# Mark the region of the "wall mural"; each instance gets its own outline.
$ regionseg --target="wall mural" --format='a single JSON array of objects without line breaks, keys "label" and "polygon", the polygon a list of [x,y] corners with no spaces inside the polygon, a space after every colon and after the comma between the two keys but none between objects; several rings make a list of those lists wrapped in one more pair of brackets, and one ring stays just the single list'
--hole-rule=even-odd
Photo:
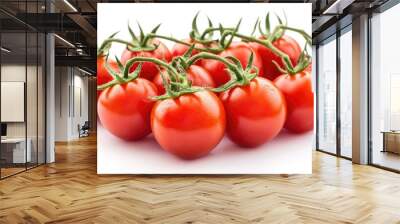
[{"label": "wall mural", "polygon": [[97,60],[98,100],[97,104],[98,114],[98,174],[230,174],[311,173],[314,120],[314,96],[311,80],[311,4],[158,4],[154,3],[136,4],[117,4],[103,3],[98,5],[98,56]]}]

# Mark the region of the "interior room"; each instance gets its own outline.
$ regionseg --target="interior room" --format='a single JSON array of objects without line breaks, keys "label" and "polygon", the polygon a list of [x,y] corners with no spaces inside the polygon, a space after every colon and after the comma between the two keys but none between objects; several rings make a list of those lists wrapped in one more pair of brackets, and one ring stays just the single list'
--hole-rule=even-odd
[{"label": "interior room", "polygon": [[[292,1],[276,0],[234,1],[244,3],[309,3],[312,8],[312,84],[314,92],[314,124],[312,156],[312,175],[289,174],[259,175],[250,174],[230,175],[98,175],[97,124],[98,120],[97,65],[98,48],[96,39],[98,3],[171,3],[179,1],[63,0],[1,0],[0,5],[0,112],[1,133],[0,156],[0,223],[254,223],[400,223],[400,100],[400,70],[397,66],[400,34],[396,28],[400,17],[400,2],[396,0],[300,0]],[[197,1],[210,4],[215,1]]]}]

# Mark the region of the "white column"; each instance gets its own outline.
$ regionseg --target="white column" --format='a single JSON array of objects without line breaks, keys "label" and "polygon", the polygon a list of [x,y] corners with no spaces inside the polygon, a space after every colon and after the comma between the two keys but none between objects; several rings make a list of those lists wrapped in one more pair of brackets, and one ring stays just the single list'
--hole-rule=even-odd
[{"label": "white column", "polygon": [[[55,146],[54,142],[55,130],[55,47],[54,34],[50,33],[46,35],[46,163],[50,163],[55,162]],[[54,12],[54,7],[51,1],[46,1],[47,12]]]},{"label": "white column", "polygon": [[353,69],[352,90],[353,97],[352,102],[352,159],[354,163],[361,164],[368,164],[368,15],[363,15],[353,20],[352,29],[353,32],[352,37],[352,60],[353,64],[352,69]]}]

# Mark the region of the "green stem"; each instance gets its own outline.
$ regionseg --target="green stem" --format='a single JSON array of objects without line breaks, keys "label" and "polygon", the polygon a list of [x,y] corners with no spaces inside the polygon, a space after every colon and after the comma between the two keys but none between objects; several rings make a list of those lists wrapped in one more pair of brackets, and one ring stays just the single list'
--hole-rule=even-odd
[{"label": "green stem", "polygon": [[103,90],[108,88],[112,86],[121,83],[117,80],[115,79],[109,82],[104,84],[97,87],[97,90]]},{"label": "green stem", "polygon": [[[210,28],[205,29],[200,38],[200,39],[204,39],[205,37],[208,33],[220,30],[220,28],[212,27],[208,27]],[[234,30],[234,28],[224,28],[224,30]]]},{"label": "green stem", "polygon": [[[127,77],[128,77],[130,68],[131,68],[134,63],[139,62],[150,62],[158,65],[165,68],[170,72],[176,77],[180,77],[180,74],[176,71],[177,70],[167,63],[159,59],[147,57],[136,57],[129,59],[126,63],[125,68],[123,72],[124,78]],[[170,80],[173,81],[177,81],[175,80]]]},{"label": "green stem", "polygon": [[307,43],[311,45],[312,44],[312,40],[311,36],[304,31],[300,29],[295,28],[283,25],[279,25],[277,26],[278,30],[279,28],[288,30],[299,33],[299,34],[303,36]]},{"label": "green stem", "polygon": [[241,80],[243,79],[243,75],[241,73],[234,65],[224,58],[220,56],[205,52],[203,52],[198,54],[197,54],[192,57],[186,62],[188,67],[195,63],[197,60],[204,59],[210,59],[217,60],[225,64],[227,68],[233,72],[234,73],[237,80]]},{"label": "green stem", "polygon": [[268,48],[275,54],[282,58],[283,61],[288,71],[293,71],[293,66],[291,61],[288,55],[278,49],[273,45],[271,41],[267,40],[263,40],[253,37],[252,37],[229,31],[226,32],[225,31],[221,38],[227,38],[224,36],[233,35],[242,39],[246,40],[250,42],[255,42],[260,44]]},{"label": "green stem", "polygon": [[108,44],[113,42],[120,43],[121,43],[134,48],[136,47],[138,46],[136,46],[131,43],[130,42],[115,38],[108,38],[110,39],[106,39],[102,44],[99,49],[105,48],[104,47]]},{"label": "green stem", "polygon": [[[146,36],[150,39],[155,38],[157,38],[164,39],[181,44],[191,47],[189,46],[193,45],[184,41],[179,40],[175,38],[156,34],[150,34]],[[194,47],[194,49],[200,51],[204,52],[208,52],[215,53],[215,54],[219,53],[224,50],[221,48],[204,48]]]}]

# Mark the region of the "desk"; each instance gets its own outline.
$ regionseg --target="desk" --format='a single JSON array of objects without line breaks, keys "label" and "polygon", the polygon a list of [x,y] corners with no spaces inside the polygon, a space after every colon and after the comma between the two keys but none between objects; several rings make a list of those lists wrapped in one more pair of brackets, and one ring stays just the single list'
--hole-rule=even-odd
[{"label": "desk", "polygon": [[[4,138],[6,139],[1,139],[2,150],[1,155],[6,161],[6,163],[20,163],[31,162],[31,148],[32,142],[30,138],[29,139],[28,137],[26,142],[24,138]],[[26,153],[25,150],[25,143],[27,142],[28,143],[26,149]]]},{"label": "desk", "polygon": [[390,152],[400,154],[400,131],[383,131],[381,132],[383,135],[383,151],[381,152]]}]

